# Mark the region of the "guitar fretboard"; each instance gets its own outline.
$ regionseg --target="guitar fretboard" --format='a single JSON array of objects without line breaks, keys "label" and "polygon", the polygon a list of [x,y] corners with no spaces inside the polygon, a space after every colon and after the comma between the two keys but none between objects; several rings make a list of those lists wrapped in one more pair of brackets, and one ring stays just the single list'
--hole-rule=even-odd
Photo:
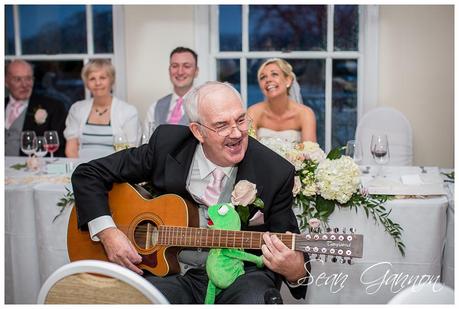
[{"label": "guitar fretboard", "polygon": [[[157,241],[159,245],[185,247],[208,248],[229,248],[252,249],[260,249],[264,242],[261,232],[243,231],[214,230],[210,229],[200,228],[165,226],[160,226],[157,232]],[[293,249],[293,235],[278,233],[270,233],[275,235],[288,247]]]}]

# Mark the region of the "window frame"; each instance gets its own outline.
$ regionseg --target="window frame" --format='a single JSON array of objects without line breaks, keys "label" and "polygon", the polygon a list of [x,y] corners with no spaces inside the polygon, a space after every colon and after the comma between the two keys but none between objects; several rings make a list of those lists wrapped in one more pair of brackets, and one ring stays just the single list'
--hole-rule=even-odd
[{"label": "window frame", "polygon": [[244,104],[247,104],[247,59],[278,57],[288,59],[324,59],[326,76],[325,87],[325,150],[330,152],[332,140],[332,59],[356,59],[358,64],[357,97],[357,123],[364,113],[377,105],[378,91],[378,37],[379,7],[375,5],[359,5],[359,51],[334,51],[333,37],[334,5],[327,5],[327,12],[329,17],[327,21],[327,51],[318,51],[266,52],[249,52],[248,23],[248,5],[244,4],[242,8],[242,51],[238,52],[231,51],[219,52],[218,47],[219,35],[218,12],[218,5],[207,5],[195,6],[195,42],[196,50],[200,57],[200,74],[198,84],[208,80],[217,80],[217,59],[240,58],[240,66],[241,94]]},{"label": "window frame", "polygon": [[[22,59],[28,61],[48,61],[83,60],[83,65],[93,58],[106,58],[111,60],[115,67],[117,72],[117,79],[112,92],[121,99],[125,99],[126,95],[125,62],[125,52],[124,21],[124,7],[121,5],[112,5],[113,29],[113,53],[94,53],[93,26],[93,22],[92,5],[85,5],[86,15],[87,53],[77,54],[54,54],[50,55],[44,54],[34,54],[22,55],[22,49],[20,31],[20,26],[19,5],[12,5],[13,9],[15,51],[15,55],[5,55],[5,60]],[[85,87],[85,99],[90,98],[90,93]]]}]

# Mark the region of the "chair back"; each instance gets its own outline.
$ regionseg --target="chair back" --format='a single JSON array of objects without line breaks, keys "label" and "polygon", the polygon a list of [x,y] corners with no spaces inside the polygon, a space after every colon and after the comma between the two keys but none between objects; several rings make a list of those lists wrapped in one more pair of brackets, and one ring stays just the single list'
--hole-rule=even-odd
[{"label": "chair back", "polygon": [[412,165],[413,159],[413,134],[411,125],[407,118],[399,111],[391,107],[377,107],[366,113],[359,122],[356,130],[355,139],[362,145],[363,155],[362,165],[375,165],[370,150],[371,138],[373,134],[386,134],[388,137],[390,159],[388,165],[399,166],[403,166]]},{"label": "chair back", "polygon": [[397,294],[390,300],[388,304],[394,305],[395,304],[454,304],[454,292],[451,288],[440,283],[428,283],[410,286],[406,288]]},{"label": "chair back", "polygon": [[63,266],[54,272],[45,282],[40,290],[37,302],[39,304],[144,304],[149,303],[164,304],[168,304],[167,299],[147,280],[128,269],[120,266],[116,264],[103,261],[89,260],[81,260]]}]

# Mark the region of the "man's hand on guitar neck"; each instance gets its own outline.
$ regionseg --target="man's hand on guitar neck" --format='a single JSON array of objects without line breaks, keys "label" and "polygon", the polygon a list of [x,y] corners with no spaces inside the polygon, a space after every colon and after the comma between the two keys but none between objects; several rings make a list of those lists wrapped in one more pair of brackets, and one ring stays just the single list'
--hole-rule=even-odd
[{"label": "man's hand on guitar neck", "polygon": [[[274,235],[267,232],[263,234],[264,245],[262,245],[263,261],[266,266],[273,271],[284,276],[289,282],[295,282],[300,278],[304,277],[306,273],[304,266],[304,256],[302,252],[289,249],[276,235]],[[287,234],[291,234],[289,231]]]},{"label": "man's hand on guitar neck", "polygon": [[143,271],[134,264],[138,264],[142,262],[142,257],[138,254],[133,245],[124,233],[117,228],[111,227],[101,231],[97,235],[101,241],[104,247],[106,253],[109,260],[110,261],[125,267],[141,275],[143,274]]}]

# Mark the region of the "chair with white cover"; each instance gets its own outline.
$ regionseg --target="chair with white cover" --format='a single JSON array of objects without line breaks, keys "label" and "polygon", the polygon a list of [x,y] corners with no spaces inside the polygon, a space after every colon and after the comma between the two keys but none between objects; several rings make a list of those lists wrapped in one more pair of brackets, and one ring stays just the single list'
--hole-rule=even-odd
[{"label": "chair with white cover", "polygon": [[360,120],[356,129],[355,139],[362,145],[363,155],[362,165],[371,165],[375,164],[370,151],[371,138],[373,134],[384,134],[388,135],[390,159],[388,165],[399,166],[403,166],[412,165],[413,157],[413,134],[411,125],[408,119],[399,111],[391,107],[377,107],[367,112]]},{"label": "chair with white cover", "polygon": [[162,304],[167,304],[169,303],[160,291],[144,278],[130,270],[119,265],[103,261],[93,260],[81,260],[64,265],[54,272],[44,283],[39,293],[37,303],[42,304],[141,304],[149,303]]},{"label": "chair with white cover", "polygon": [[421,284],[410,286],[406,288],[397,294],[387,303],[393,305],[398,304],[454,304],[454,292],[451,288],[440,283],[427,283],[425,284]]}]

